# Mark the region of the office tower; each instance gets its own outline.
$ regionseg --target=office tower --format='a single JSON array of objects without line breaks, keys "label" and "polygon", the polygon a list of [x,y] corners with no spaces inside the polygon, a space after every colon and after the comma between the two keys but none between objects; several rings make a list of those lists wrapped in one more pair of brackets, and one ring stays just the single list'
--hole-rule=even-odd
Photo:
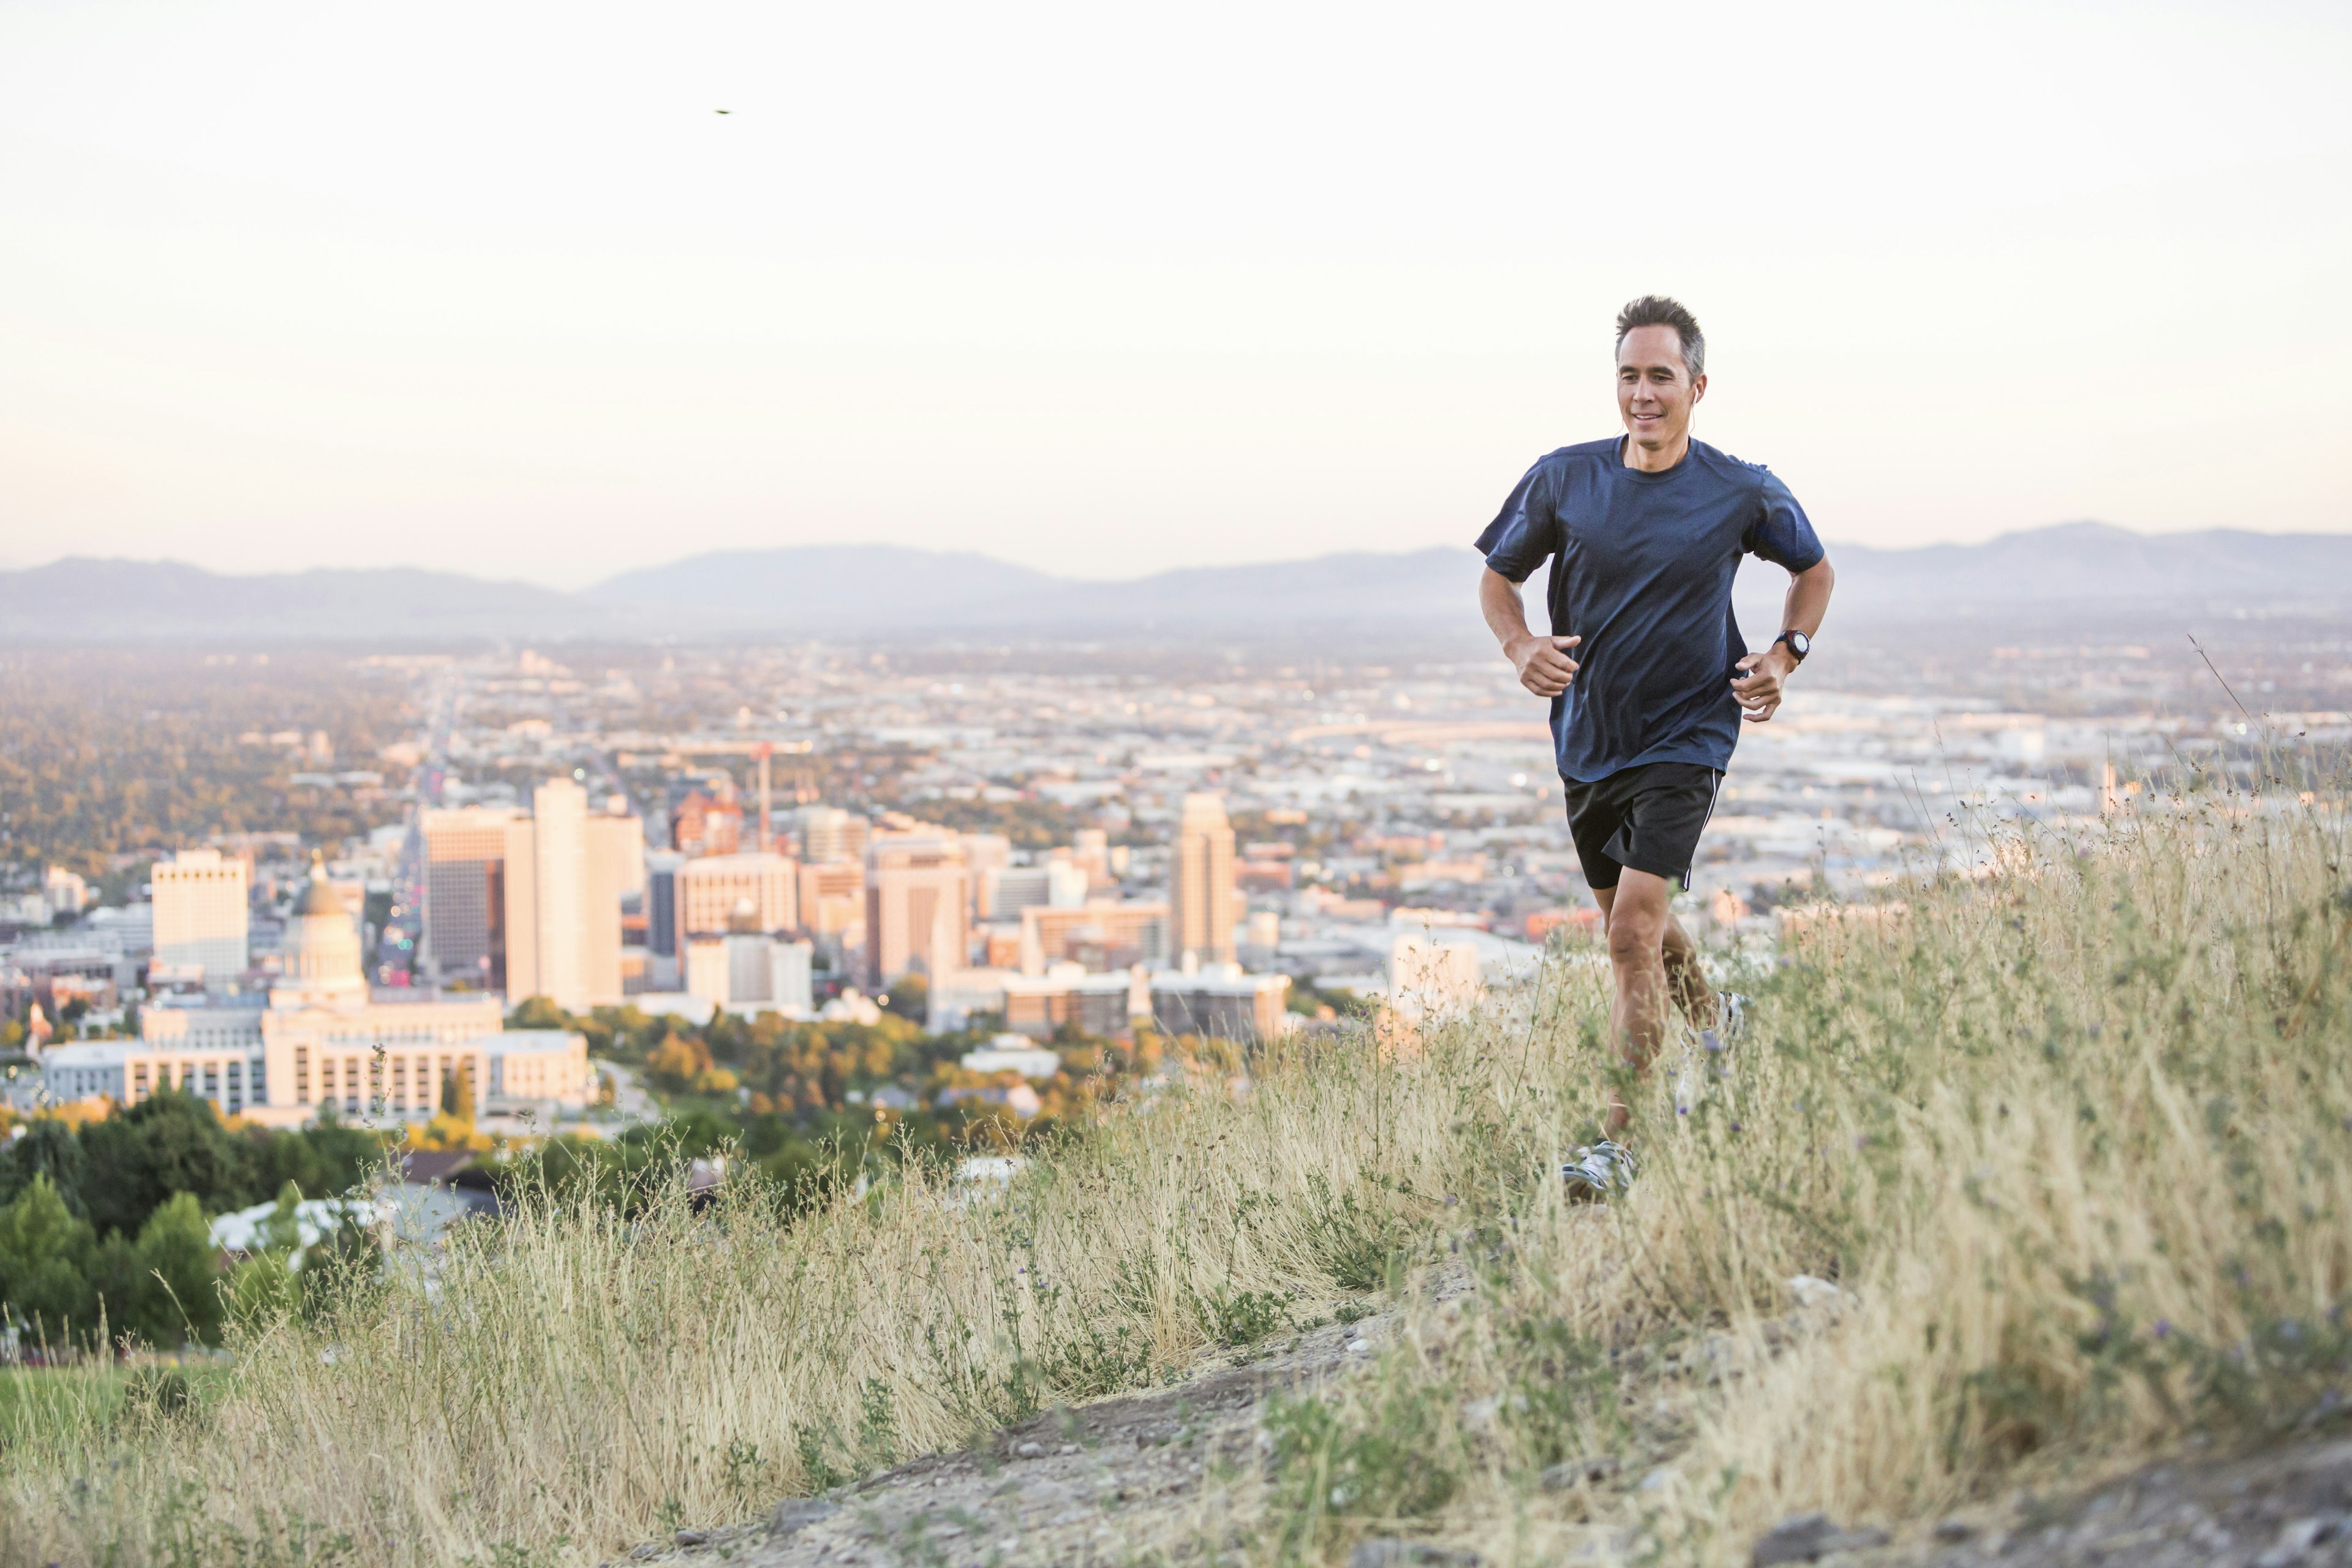
[{"label": "office tower", "polygon": [[810,864],[863,860],[869,839],[870,826],[866,819],[838,807],[809,806],[799,812],[804,861]]},{"label": "office tower", "polygon": [[865,915],[865,869],[861,860],[805,862],[797,868],[801,930],[819,938],[836,938],[846,932],[862,930]]},{"label": "office tower", "polygon": [[644,893],[646,887],[646,846],[644,819],[630,811],[625,795],[615,794],[608,796],[604,813],[596,820],[619,826],[604,827],[615,857],[615,876],[619,895],[625,899]]},{"label": "office tower", "polygon": [[457,809],[428,809],[420,815],[425,862],[422,964],[428,976],[437,983],[467,982],[490,991],[503,991],[506,983],[505,859],[509,829],[520,816],[513,807],[469,806]]},{"label": "office tower", "polygon": [[689,861],[686,856],[671,851],[649,851],[646,856],[646,910],[647,919],[646,946],[651,952],[671,958],[677,956],[681,929],[678,922],[677,875]]},{"label": "office tower", "polygon": [[746,852],[725,857],[709,857],[688,860],[676,873],[676,916],[680,931],[690,936],[727,931],[740,905],[749,902],[753,930],[769,932],[791,929],[801,924],[794,861],[775,853]]},{"label": "office tower", "polygon": [[975,920],[995,919],[992,900],[996,874],[1011,865],[1011,847],[1008,837],[1000,834],[965,834],[961,836],[967,874],[967,889],[972,900],[972,915]]},{"label": "office tower", "polygon": [[1107,832],[1100,828],[1077,829],[1074,835],[1070,860],[1087,875],[1090,888],[1097,892],[1107,889],[1113,881]]},{"label": "office tower", "polygon": [[506,992],[510,1003],[539,994],[572,1012],[619,1000],[621,994],[619,884],[629,819],[588,816],[583,790],[571,780],[558,778],[534,791],[532,817],[509,823],[505,863]]},{"label": "office tower", "polygon": [[152,869],[154,958],[159,964],[200,966],[208,984],[241,975],[248,964],[247,866],[242,858],[225,858],[214,848],[183,850],[171,860],[157,863]]},{"label": "office tower", "polygon": [[877,835],[867,847],[866,960],[868,984],[878,988],[908,973],[933,973],[959,970],[966,964],[969,924],[962,848],[955,837],[940,832]]},{"label": "office tower", "polygon": [[644,841],[642,820],[633,816],[594,815],[583,821],[586,878],[584,887],[585,992],[591,1005],[617,1003],[625,993],[622,976],[622,903],[632,876],[642,880]]},{"label": "office tower", "polygon": [[1171,942],[1179,963],[1202,965],[1230,963],[1234,958],[1234,936],[1240,908],[1234,875],[1234,836],[1221,795],[1192,793],[1184,797],[1171,878]]},{"label": "office tower", "polygon": [[982,872],[982,892],[980,900],[984,920],[1005,920],[1018,915],[1024,909],[1049,905],[1051,882],[1049,865],[988,868]]}]

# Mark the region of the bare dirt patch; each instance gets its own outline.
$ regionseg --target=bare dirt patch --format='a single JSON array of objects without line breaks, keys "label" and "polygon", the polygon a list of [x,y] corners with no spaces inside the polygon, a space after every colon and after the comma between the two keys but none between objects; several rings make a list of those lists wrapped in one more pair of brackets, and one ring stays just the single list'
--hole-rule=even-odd
[{"label": "bare dirt patch", "polygon": [[687,1543],[649,1543],[630,1555],[637,1561],[727,1560],[744,1568],[796,1568],[802,1564],[916,1563],[951,1568],[1013,1563],[1087,1563],[1129,1561],[1146,1547],[1181,1556],[1217,1542],[1224,1527],[1213,1500],[1202,1496],[1214,1467],[1252,1464],[1258,1454],[1258,1415],[1269,1394],[1307,1390],[1369,1362],[1394,1319],[1370,1318],[1307,1330],[1256,1360],[1213,1367],[1181,1384],[1151,1393],[1048,1410],[994,1434],[983,1446],[918,1458],[816,1499],[787,1500],[768,1521],[681,1533]]}]

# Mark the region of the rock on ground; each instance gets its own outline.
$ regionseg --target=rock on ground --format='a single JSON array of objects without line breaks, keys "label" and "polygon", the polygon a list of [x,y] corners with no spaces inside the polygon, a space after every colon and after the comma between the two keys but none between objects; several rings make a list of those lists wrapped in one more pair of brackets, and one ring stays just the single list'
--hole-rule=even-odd
[{"label": "rock on ground", "polygon": [[2352,1568],[2352,1441],[2308,1442],[2230,1459],[2189,1458],[2154,1465],[2057,1506],[2020,1499],[1980,1518],[1963,1515],[1939,1521],[1916,1542],[1836,1561],[1909,1568]]}]

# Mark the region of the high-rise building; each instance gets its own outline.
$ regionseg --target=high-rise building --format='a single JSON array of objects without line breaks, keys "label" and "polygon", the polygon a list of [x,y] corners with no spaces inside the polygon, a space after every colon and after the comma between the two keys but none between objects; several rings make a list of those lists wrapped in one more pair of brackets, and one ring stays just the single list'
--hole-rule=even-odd
[{"label": "high-rise building", "polygon": [[1100,828],[1085,828],[1075,831],[1069,860],[1087,875],[1090,889],[1097,893],[1107,889],[1114,880],[1110,866],[1110,856],[1107,832]]},{"label": "high-rise building", "polygon": [[693,858],[737,853],[741,844],[742,813],[731,782],[721,777],[709,792],[698,788],[688,793],[670,815],[672,847]]},{"label": "high-rise building", "polygon": [[242,858],[226,858],[215,848],[184,849],[171,860],[156,863],[152,871],[155,963],[166,965],[201,967],[206,982],[224,981],[241,974],[248,965],[248,866]]},{"label": "high-rise building", "polygon": [[972,901],[971,914],[976,921],[996,918],[992,901],[993,887],[1000,873],[1011,866],[1011,845],[1005,835],[991,834],[961,834],[967,876],[967,891]]},{"label": "high-rise building", "polygon": [[646,857],[646,911],[647,922],[646,944],[650,952],[673,959],[677,955],[680,931],[677,897],[677,875],[688,862],[688,858],[673,851],[650,851]]},{"label": "high-rise building", "polygon": [[584,819],[585,885],[586,994],[592,1005],[616,1003],[625,994],[622,967],[622,905],[633,875],[642,882],[644,843],[642,818],[599,813]]},{"label": "high-rise building", "polygon": [[514,807],[477,805],[455,809],[428,809],[421,814],[420,827],[425,855],[422,964],[429,979],[438,983],[467,982],[495,992],[506,986],[505,859],[509,830],[520,815]]},{"label": "high-rise building", "polygon": [[740,902],[750,901],[754,930],[767,933],[796,928],[801,923],[794,861],[775,853],[749,852],[688,860],[676,873],[677,928],[689,936],[728,931]]},{"label": "high-rise building", "polygon": [[961,845],[951,833],[919,831],[877,835],[866,849],[866,910],[865,954],[868,984],[878,988],[908,973],[931,973],[961,970],[965,964],[969,939],[968,907]]},{"label": "high-rise building", "polygon": [[630,819],[587,814],[585,794],[575,782],[559,777],[535,789],[532,816],[508,826],[504,874],[505,896],[506,994],[511,1002],[539,994],[572,1012],[619,1000],[622,994],[620,973],[620,883]]},{"label": "high-rise building", "polygon": [[600,830],[609,835],[618,893],[624,898],[643,894],[646,887],[646,847],[644,819],[628,811],[626,797],[616,793],[607,798],[605,811],[596,820],[610,825]]},{"label": "high-rise building", "polygon": [[988,867],[979,873],[982,891],[977,902],[982,920],[1009,920],[1032,906],[1041,907],[1050,904],[1051,880],[1049,865]]},{"label": "high-rise building", "polygon": [[829,951],[840,945],[840,939],[862,940],[865,917],[865,868],[861,860],[802,863],[797,869],[801,930],[826,943]]},{"label": "high-rise building", "polygon": [[1192,793],[1184,797],[1171,874],[1171,943],[1180,964],[1207,965],[1231,963],[1234,957],[1234,928],[1241,910],[1233,870],[1234,837],[1221,795]]},{"label": "high-rise building", "polygon": [[803,861],[811,864],[841,861],[863,861],[871,831],[868,820],[841,808],[818,805],[803,808],[799,814]]}]

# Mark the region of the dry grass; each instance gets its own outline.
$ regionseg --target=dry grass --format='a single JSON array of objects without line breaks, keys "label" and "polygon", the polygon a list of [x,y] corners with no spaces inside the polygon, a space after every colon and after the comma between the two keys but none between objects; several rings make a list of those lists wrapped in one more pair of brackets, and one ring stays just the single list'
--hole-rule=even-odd
[{"label": "dry grass", "polygon": [[[1733,1562],[1758,1530],[1802,1509],[1895,1524],[1934,1517],[2002,1483],[2092,1468],[2186,1438],[2249,1439],[2334,1419],[2352,1367],[2345,1310],[2352,1268],[2352,920],[2341,813],[2229,798],[2150,820],[2124,820],[2096,845],[2010,838],[1993,857],[2005,875],[1911,897],[1903,920],[1825,921],[1756,985],[1755,1032],[1730,1055],[1654,1089],[1643,1181],[1605,1213],[1567,1205],[1550,1185],[1487,1194],[1476,1255],[1485,1287],[1464,1307],[1423,1314],[1380,1378],[1280,1421],[1290,1479],[1250,1493],[1268,1535],[1302,1552],[1370,1526],[1428,1528],[1501,1561],[1543,1561],[1589,1542],[1609,1555]],[[1546,1466],[1591,1457],[1619,1460],[1616,1478],[1550,1493],[1533,1484]],[[1534,1137],[1567,1120],[1539,1095],[1500,1110]],[[1418,1521],[1390,1505],[1417,1488]]]},{"label": "dry grass", "polygon": [[[1643,1181],[1607,1209],[1567,1205],[1550,1169],[1586,1131],[1604,1071],[1598,973],[1563,963],[1517,1009],[1457,1022],[1385,1063],[1359,1047],[1273,1052],[1237,1094],[1218,1068],[1051,1151],[1008,1190],[958,1191],[921,1175],[787,1227],[750,1191],[700,1215],[666,1201],[632,1224],[550,1203],[456,1245],[432,1293],[404,1282],[360,1292],[328,1323],[281,1322],[244,1338],[235,1375],[188,1415],[23,1425],[0,1436],[0,1559],[27,1563],[351,1560],[376,1564],[592,1563],[672,1524],[717,1522],[1039,1408],[1175,1376],[1220,1341],[1247,1341],[1379,1285],[1391,1253],[1474,1270],[1479,1289],[1440,1308],[1407,1285],[1396,1342],[1373,1373],[1273,1412],[1274,1460],[1227,1479],[1221,1500],[1251,1556],[1321,1558],[1371,1528],[1463,1540],[1499,1563],[1545,1561],[1590,1541],[1611,1555],[1730,1562],[1752,1530],[1800,1507],[1890,1521],[1928,1517],[2015,1476],[2110,1459],[2206,1431],[2224,1439],[2326,1418],[2347,1378],[2343,1304],[2352,1267],[2352,928],[2340,812],[2221,803],[2120,826],[2108,843],[2011,843],[1999,879],[1911,893],[1904,920],[1822,923],[1782,963],[1754,968],[1755,1027],[1733,1053],[1649,1086]],[[1608,1455],[1623,1469],[1561,1490],[1539,1484],[1546,1467]],[[1787,1280],[1833,1279],[1839,1296],[1801,1310]]]}]

